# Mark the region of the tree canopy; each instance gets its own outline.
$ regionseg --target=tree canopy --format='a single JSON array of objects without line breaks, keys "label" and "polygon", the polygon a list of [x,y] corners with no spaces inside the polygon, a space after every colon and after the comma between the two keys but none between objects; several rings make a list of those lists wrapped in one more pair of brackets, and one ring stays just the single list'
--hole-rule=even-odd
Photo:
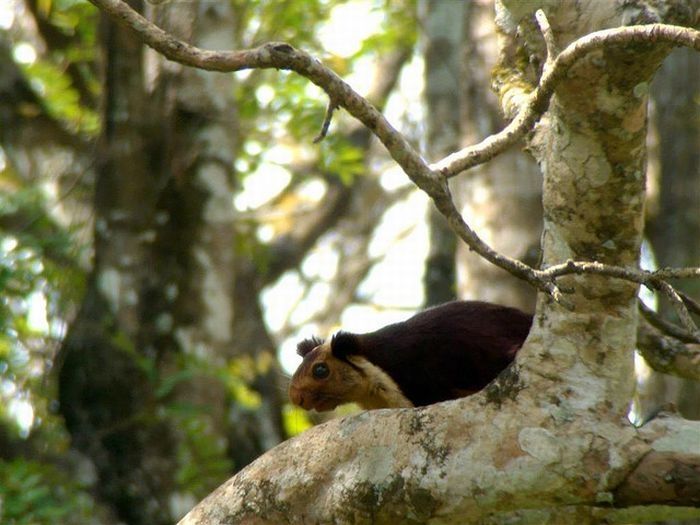
[{"label": "tree canopy", "polygon": [[[180,523],[588,523],[700,518],[700,428],[691,407],[678,413],[658,392],[650,406],[636,407],[637,427],[628,420],[630,401],[640,402],[644,384],[635,378],[635,348],[655,370],[694,381],[700,379],[699,262],[688,241],[666,242],[672,230],[700,234],[692,197],[700,198],[699,167],[656,152],[648,137],[658,135],[661,150],[679,142],[677,159],[697,149],[695,124],[663,124],[671,101],[650,94],[658,67],[675,64],[674,46],[700,51],[699,4],[685,1],[558,4],[497,0],[492,15],[483,3],[286,1],[158,2],[22,0],[12,4],[0,36],[0,160],[3,299],[0,314],[0,516],[10,523],[171,523],[194,507]],[[289,406],[278,352],[312,327],[322,332],[352,321],[347,312],[365,307],[379,324],[396,304],[381,301],[376,274],[392,257],[390,247],[422,231],[424,202],[430,201],[430,248],[399,254],[400,265],[425,267],[424,299],[428,304],[468,292],[479,271],[456,248],[455,238],[485,261],[537,291],[534,326],[515,363],[478,395],[425,408],[369,411],[327,421]],[[523,145],[541,171],[542,231],[528,223],[527,241],[504,246],[477,205],[502,200],[503,228],[524,229],[509,209],[525,198],[526,160],[509,187],[483,168],[512,155],[524,160]],[[425,106],[418,112],[399,94],[421,76],[417,63],[425,66]],[[671,88],[658,82],[659,92],[673,90],[697,112],[697,86],[690,81]],[[368,28],[337,21],[354,9],[367,16]],[[344,52],[330,52],[328,28],[343,33]],[[648,267],[641,254],[645,240],[662,267]],[[657,308],[639,303],[640,286],[655,293]],[[685,202],[666,195],[670,185],[686,188]],[[483,94],[487,68],[496,96]],[[683,202],[682,220],[672,219],[674,202]]]}]

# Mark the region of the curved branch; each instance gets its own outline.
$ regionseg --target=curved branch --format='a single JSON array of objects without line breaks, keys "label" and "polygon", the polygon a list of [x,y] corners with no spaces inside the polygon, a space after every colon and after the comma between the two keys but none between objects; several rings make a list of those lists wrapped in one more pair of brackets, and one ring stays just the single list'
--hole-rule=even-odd
[{"label": "curved branch", "polygon": [[637,334],[637,348],[648,364],[656,371],[700,382],[700,344],[686,344],[674,338],[666,337],[647,323],[641,322],[638,327]]},{"label": "curved branch", "polygon": [[218,71],[233,71],[250,68],[273,68],[293,70],[323,89],[330,98],[364,124],[385,146],[394,159],[417,186],[430,196],[458,235],[479,255],[516,276],[525,280],[561,301],[561,293],[551,281],[538,280],[534,269],[517,260],[501,255],[481,240],[462,218],[452,201],[446,178],[431,169],[423,159],[408,142],[371,103],[357,93],[337,75],[305,52],[297,50],[285,43],[269,43],[254,49],[228,52],[202,50],[176,39],[141,16],[120,0],[90,0],[97,6],[137,33],[142,40],[168,58],[191,66]]},{"label": "curved branch", "polygon": [[673,338],[683,343],[696,343],[700,344],[700,340],[699,340],[682,328],[660,316],[660,315],[648,307],[640,300],[638,303],[638,308],[641,314],[649,324],[664,334]]},{"label": "curved branch", "polygon": [[678,295],[680,296],[683,302],[690,312],[700,316],[700,303],[696,301],[685,293],[679,290],[677,290]]},{"label": "curved branch", "polygon": [[[538,86],[527,99],[516,118],[501,131],[488,137],[480,143],[450,155],[430,166],[410,144],[371,103],[357,93],[340,77],[312,56],[285,43],[272,42],[253,49],[233,51],[219,51],[203,50],[176,39],[134,11],[121,0],[89,0],[124,25],[134,30],[145,43],[171,60],[202,69],[226,72],[255,68],[273,68],[295,71],[323,89],[334,103],[345,109],[368,128],[384,145],[392,157],[416,185],[430,196],[455,232],[477,253],[494,264],[531,284],[565,306],[569,306],[555,280],[560,275],[576,273],[597,273],[639,282],[636,271],[594,263],[567,263],[541,271],[496,252],[467,225],[452,200],[447,180],[465,170],[488,161],[523,137],[545,111],[556,86],[565,76],[572,65],[588,52],[607,45],[658,42],[687,46],[700,51],[700,32],[693,29],[665,24],[623,27],[598,31],[576,40],[560,53],[543,75]],[[643,278],[644,282],[671,293],[666,286],[658,284],[669,275],[660,273],[655,279]],[[694,277],[700,274],[698,270],[683,277]]]},{"label": "curved branch", "polygon": [[517,116],[501,131],[488,137],[478,144],[463,149],[446,157],[438,162],[431,165],[432,169],[439,171],[444,177],[453,177],[461,172],[491,159],[520,140],[532,127],[547,108],[555,87],[563,79],[575,62],[589,52],[610,45],[621,44],[662,42],[689,47],[700,51],[700,31],[684,27],[665,24],[651,24],[640,26],[632,26],[602,30],[591,33],[573,42],[558,55],[550,67],[543,73],[538,86],[524,102]]},{"label": "curved branch", "polygon": [[535,17],[545,42],[547,55],[546,59],[545,68],[551,68],[555,59],[559,54],[559,50],[551,27],[546,15],[542,9],[538,9],[535,13]]},{"label": "curved branch", "polygon": [[607,45],[637,43],[664,42],[700,50],[700,32],[690,28],[665,24],[655,24],[608,29],[592,33],[575,41],[557,56],[550,70],[544,74],[537,89],[533,92],[516,118],[500,132],[489,137],[480,143],[457,152],[428,167],[423,159],[380,113],[337,75],[308,54],[285,43],[269,43],[253,49],[233,51],[219,51],[203,50],[176,39],[141,16],[120,0],[89,0],[95,5],[138,33],[144,42],[171,60],[203,69],[223,72],[254,68],[275,68],[292,70],[304,76],[327,92],[332,99],[336,91],[342,95],[337,102],[373,131],[408,175],[433,178],[432,171],[437,171],[445,177],[451,177],[471,167],[485,162],[512,145],[527,132],[546,109],[555,87],[576,61],[589,52]]},{"label": "curved branch", "polygon": [[255,68],[271,68],[294,71],[303,76],[324,90],[332,100],[360,121],[379,138],[394,159],[414,181],[435,178],[425,162],[410,144],[371,103],[357,93],[338,75],[309,54],[283,42],[271,42],[253,49],[233,51],[221,51],[203,50],[177,39],[146,19],[121,0],[90,0],[93,4],[111,16],[118,22],[136,32],[142,41],[169,59],[186,65],[212,71],[229,72]]},{"label": "curved branch", "polygon": [[[180,525],[204,525],[210,523],[423,523],[434,522],[484,523],[489,516],[524,508],[540,510],[539,522],[563,523],[562,519],[543,519],[543,509],[561,507],[564,498],[581,511],[598,509],[600,521],[639,503],[678,506],[678,511],[698,504],[700,480],[700,454],[693,438],[700,429],[700,423],[662,417],[636,431],[618,422],[600,422],[583,417],[559,426],[533,406],[529,412],[522,412],[522,405],[510,404],[499,409],[475,396],[460,401],[433,405],[421,410],[377,410],[328,422],[276,447],[218,488],[181,520]],[[582,464],[595,471],[596,482],[582,484],[579,476],[571,476],[571,469]],[[494,440],[485,429],[498,428],[500,439]],[[602,477],[601,473],[606,467],[613,473]],[[663,493],[651,490],[660,483]],[[653,455],[653,466],[644,460]]]},{"label": "curved branch", "polygon": [[[551,266],[543,270],[535,271],[536,277],[545,281],[551,281],[564,275],[581,274],[596,274],[621,279],[640,284],[664,293],[672,303],[687,333],[687,337],[694,341],[700,342],[700,332],[691,317],[685,300],[678,293],[666,280],[674,278],[700,278],[700,268],[665,268],[653,271],[622,267],[595,262],[569,260],[562,264]],[[696,307],[695,302],[691,299],[689,303]]]},{"label": "curved branch", "polygon": [[665,294],[674,308],[679,319],[685,330],[687,330],[690,335],[698,341],[700,341],[700,331],[693,320],[683,300],[675,289],[675,288],[665,281],[658,281],[653,284],[657,289]]}]

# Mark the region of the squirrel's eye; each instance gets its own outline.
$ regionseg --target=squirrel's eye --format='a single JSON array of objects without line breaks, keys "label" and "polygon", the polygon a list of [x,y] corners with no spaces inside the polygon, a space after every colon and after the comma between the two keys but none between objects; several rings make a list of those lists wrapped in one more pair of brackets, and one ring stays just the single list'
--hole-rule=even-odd
[{"label": "squirrel's eye", "polygon": [[330,373],[330,369],[326,363],[316,363],[312,368],[312,374],[314,378],[319,379],[324,379],[328,377]]}]

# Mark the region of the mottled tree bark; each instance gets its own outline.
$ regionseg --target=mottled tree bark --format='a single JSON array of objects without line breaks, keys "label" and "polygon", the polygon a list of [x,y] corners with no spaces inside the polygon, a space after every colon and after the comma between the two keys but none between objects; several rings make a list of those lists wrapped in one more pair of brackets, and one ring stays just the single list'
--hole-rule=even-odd
[{"label": "mottled tree bark", "polygon": [[[183,525],[222,523],[494,523],[504,519],[522,523],[598,523],[606,521],[637,522],[674,516],[697,516],[700,502],[700,424],[672,417],[660,418],[641,429],[632,428],[625,416],[633,388],[632,359],[636,333],[636,284],[603,276],[579,275],[561,280],[573,311],[563,308],[544,295],[539,297],[533,329],[514,366],[476,396],[419,409],[369,411],[353,417],[331,421],[277,447],[220,487],[181,521]],[[603,47],[580,59],[560,82],[548,110],[528,142],[544,176],[544,211],[543,262],[546,267],[568,260],[597,261],[636,269],[643,228],[647,84],[670,48],[666,44],[638,43]],[[525,84],[537,79],[548,62],[541,36],[533,21],[534,4],[514,0],[500,3],[497,12],[501,34],[503,81],[498,94],[515,105]],[[679,9],[653,10],[645,4],[627,1],[622,5],[599,3],[546,4],[557,46],[561,47],[596,29],[643,21],[694,22],[686,3],[667,3]]]}]

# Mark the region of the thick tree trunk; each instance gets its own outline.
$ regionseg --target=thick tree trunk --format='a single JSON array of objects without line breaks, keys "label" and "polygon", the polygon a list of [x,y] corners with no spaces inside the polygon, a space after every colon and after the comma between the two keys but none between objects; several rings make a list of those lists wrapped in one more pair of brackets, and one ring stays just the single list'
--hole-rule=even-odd
[{"label": "thick tree trunk", "polygon": [[[632,357],[636,333],[636,285],[603,277],[581,276],[559,280],[574,291],[568,295],[572,312],[540,296],[533,329],[514,365],[477,396],[418,409],[372,411],[319,426],[271,451],[219,488],[181,521],[183,525],[222,523],[490,523],[500,519],[542,523],[599,523],[602,519],[635,522],[675,515],[697,516],[700,499],[700,423],[662,417],[640,430],[632,428],[625,416],[633,388]],[[547,114],[529,142],[544,174],[544,265],[552,265],[570,259],[599,261],[636,269],[642,235],[646,120],[645,86],[669,49],[665,44],[639,44],[601,48],[578,61],[558,87]],[[525,81],[539,77],[538,63],[545,64],[541,36],[532,23],[534,4],[513,0],[499,5],[505,73],[500,95],[516,101]],[[623,6],[593,2],[576,5],[556,4],[548,13],[559,47],[597,29],[635,22],[638,15],[646,22],[660,14],[626,2]],[[667,11],[676,15],[688,12],[680,9]],[[690,23],[691,19],[663,21]]]},{"label": "thick tree trunk", "polygon": [[[538,126],[529,146],[544,171],[543,204],[544,209],[543,264],[549,266],[570,260],[596,261],[624,267],[638,267],[643,224],[645,190],[646,96],[634,93],[635,86],[649,80],[669,50],[668,46],[648,44],[636,49],[618,47],[604,48],[588,60],[581,59],[558,86],[547,113]],[[557,368],[566,362],[565,373],[558,378],[572,391],[588,397],[585,391],[595,385],[598,400],[588,408],[600,413],[625,414],[632,393],[634,378],[632,352],[636,335],[636,285],[618,280],[586,276],[562,278],[561,283],[572,288],[573,313],[551,304],[542,296],[538,306],[539,315],[530,339],[540,342],[544,355],[556,356]],[[600,27],[591,27],[581,18],[576,26],[557,24],[567,13],[552,12],[550,18],[558,46],[566,46],[574,39]],[[596,13],[605,24],[612,26],[619,20],[612,4],[607,12],[599,8]],[[539,33],[534,27],[525,39],[539,40]],[[540,63],[545,64],[546,56],[539,54]],[[588,369],[588,373],[580,374],[582,368]]]}]

